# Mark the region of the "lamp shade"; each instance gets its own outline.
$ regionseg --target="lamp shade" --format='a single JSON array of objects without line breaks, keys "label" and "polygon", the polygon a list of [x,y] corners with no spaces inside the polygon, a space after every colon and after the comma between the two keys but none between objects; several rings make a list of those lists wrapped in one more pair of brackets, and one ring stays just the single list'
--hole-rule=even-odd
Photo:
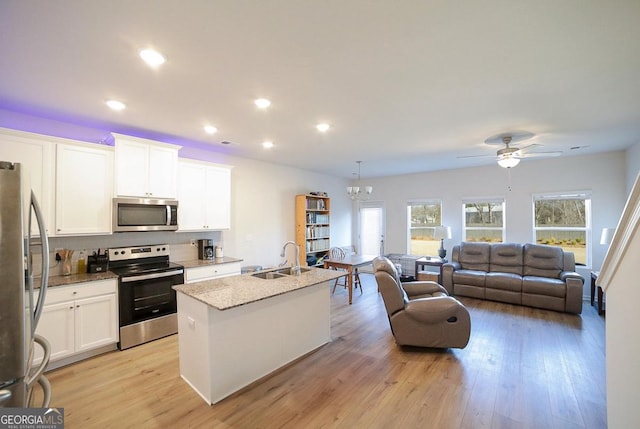
[{"label": "lamp shade", "polygon": [[602,245],[606,245],[610,244],[612,239],[615,232],[615,228],[603,228],[602,231],[600,240],[600,244]]},{"label": "lamp shade", "polygon": [[447,226],[437,226],[439,227],[435,227],[434,234],[434,238],[437,239],[451,239],[452,235],[451,232],[451,228]]}]

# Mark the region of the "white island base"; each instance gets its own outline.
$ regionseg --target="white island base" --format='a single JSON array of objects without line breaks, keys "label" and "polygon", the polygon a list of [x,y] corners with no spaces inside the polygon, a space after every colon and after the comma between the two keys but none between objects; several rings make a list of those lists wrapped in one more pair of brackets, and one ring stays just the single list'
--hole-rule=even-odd
[{"label": "white island base", "polygon": [[181,377],[209,404],[214,404],[240,389],[330,341],[330,287],[328,282],[321,283],[222,311],[182,293],[177,294],[179,340],[180,371]]}]

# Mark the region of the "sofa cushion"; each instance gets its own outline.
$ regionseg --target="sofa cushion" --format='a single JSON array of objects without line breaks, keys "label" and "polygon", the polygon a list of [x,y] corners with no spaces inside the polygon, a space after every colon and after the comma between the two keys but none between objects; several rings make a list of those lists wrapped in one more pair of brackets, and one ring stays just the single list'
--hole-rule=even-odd
[{"label": "sofa cushion", "polygon": [[453,272],[453,279],[455,284],[460,284],[476,286],[485,287],[485,278],[487,273],[483,271],[468,270],[462,269]]},{"label": "sofa cushion", "polygon": [[489,243],[463,242],[460,246],[460,252],[458,261],[460,264],[462,269],[467,270],[483,271],[485,272],[489,271],[489,265],[491,246]]},{"label": "sofa cushion", "polygon": [[487,289],[498,289],[507,291],[511,291],[520,293],[522,290],[522,276],[518,274],[498,272],[490,272],[486,274],[485,284]]},{"label": "sofa cushion", "polygon": [[553,297],[564,298],[566,294],[566,285],[562,280],[544,277],[530,276],[524,276],[522,280],[522,289],[523,293],[529,294],[551,296]]},{"label": "sofa cushion", "polygon": [[498,243],[491,246],[490,261],[490,271],[493,272],[512,273],[522,276],[523,272],[523,245],[514,243]]},{"label": "sofa cushion", "polygon": [[523,276],[535,276],[559,279],[560,275],[564,268],[563,253],[563,249],[559,247],[531,244],[529,243],[524,245],[524,267]]}]

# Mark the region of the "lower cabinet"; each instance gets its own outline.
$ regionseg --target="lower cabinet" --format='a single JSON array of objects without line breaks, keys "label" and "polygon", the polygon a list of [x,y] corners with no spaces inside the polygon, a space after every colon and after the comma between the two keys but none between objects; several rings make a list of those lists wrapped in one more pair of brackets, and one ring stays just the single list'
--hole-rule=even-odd
[{"label": "lower cabinet", "polygon": [[185,284],[208,280],[218,278],[235,275],[239,275],[241,272],[240,262],[229,262],[231,263],[215,264],[185,269]]},{"label": "lower cabinet", "polygon": [[[117,343],[118,337],[117,279],[109,279],[52,288],[48,290],[41,317],[36,330],[37,333],[47,339],[51,346],[51,353],[50,362],[104,346]],[[35,364],[42,360],[42,350],[36,346]]]}]

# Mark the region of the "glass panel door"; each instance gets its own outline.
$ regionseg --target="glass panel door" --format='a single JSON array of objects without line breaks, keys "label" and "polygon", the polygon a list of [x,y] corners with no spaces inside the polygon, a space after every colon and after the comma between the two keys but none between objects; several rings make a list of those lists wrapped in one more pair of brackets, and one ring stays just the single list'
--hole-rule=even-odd
[{"label": "glass panel door", "polygon": [[379,202],[362,202],[359,208],[359,237],[360,245],[357,253],[369,255],[380,255],[384,254],[385,213],[383,203]]}]

